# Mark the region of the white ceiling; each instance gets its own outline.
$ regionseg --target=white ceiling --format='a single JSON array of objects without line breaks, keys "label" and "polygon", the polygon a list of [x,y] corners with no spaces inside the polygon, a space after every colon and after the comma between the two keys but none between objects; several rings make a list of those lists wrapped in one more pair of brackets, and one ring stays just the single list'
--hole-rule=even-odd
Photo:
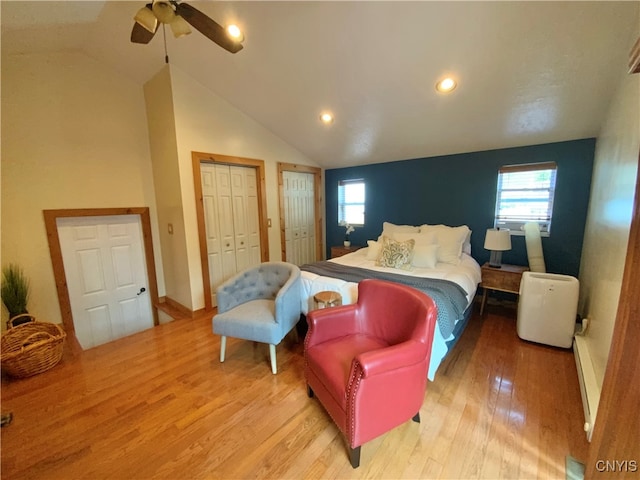
[{"label": "white ceiling", "polygon": [[[327,168],[543,143],[597,136],[611,97],[626,69],[628,54],[640,31],[640,2],[306,2],[232,2],[188,1],[221,24],[238,23],[246,35],[243,50],[233,56],[196,32],[178,40],[167,34],[169,61],[250,116],[313,160]],[[132,44],[129,40],[134,14],[146,1],[1,2],[3,61],[8,61],[6,54],[78,49],[143,84],[164,65],[163,37],[158,33],[149,45]],[[444,74],[454,74],[460,86],[448,97],[435,92],[434,83]],[[337,120],[329,127],[320,124],[318,116],[322,110],[332,110]]]}]

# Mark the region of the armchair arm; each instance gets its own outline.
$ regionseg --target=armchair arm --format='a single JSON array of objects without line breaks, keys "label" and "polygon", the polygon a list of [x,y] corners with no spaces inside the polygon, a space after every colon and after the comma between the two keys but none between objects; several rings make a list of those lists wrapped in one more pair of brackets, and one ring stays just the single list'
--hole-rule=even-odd
[{"label": "armchair arm", "polygon": [[357,356],[354,360],[359,363],[363,373],[363,378],[390,372],[397,369],[414,365],[425,360],[427,352],[427,346],[420,342],[414,340],[410,340],[399,344],[363,353]]},{"label": "armchair arm", "polygon": [[419,410],[423,402],[427,379],[428,362],[426,345],[413,339],[399,344],[358,355],[352,362],[347,389],[347,431],[348,444],[353,448],[370,440],[413,417]]},{"label": "armchair arm", "polygon": [[301,312],[300,298],[301,294],[301,277],[299,269],[295,269],[288,280],[281,288],[275,298],[275,321],[281,325],[283,332],[287,332],[299,321]]},{"label": "armchair arm", "polygon": [[309,329],[305,342],[307,348],[326,341],[343,336],[358,333],[356,316],[357,304],[351,304],[349,305],[315,310],[308,313],[307,318]]}]

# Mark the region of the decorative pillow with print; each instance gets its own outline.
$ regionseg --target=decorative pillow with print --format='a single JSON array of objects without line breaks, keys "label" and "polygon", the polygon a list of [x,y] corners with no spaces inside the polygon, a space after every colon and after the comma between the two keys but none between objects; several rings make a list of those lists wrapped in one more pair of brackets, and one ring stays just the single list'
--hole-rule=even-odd
[{"label": "decorative pillow with print", "polygon": [[399,268],[410,268],[410,266],[415,240],[411,239],[399,242],[383,235],[382,242],[382,247],[379,255],[376,261],[376,265],[384,267]]}]

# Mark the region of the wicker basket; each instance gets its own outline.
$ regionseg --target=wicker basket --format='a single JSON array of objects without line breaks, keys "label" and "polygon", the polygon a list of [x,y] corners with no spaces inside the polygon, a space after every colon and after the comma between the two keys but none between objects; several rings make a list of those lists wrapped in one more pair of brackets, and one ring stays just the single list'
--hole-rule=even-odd
[{"label": "wicker basket", "polygon": [[0,340],[1,362],[2,371],[13,377],[20,378],[31,376],[45,371],[56,365],[61,360],[66,334],[63,329],[57,324],[36,321],[34,317],[24,313],[11,319],[10,323],[19,318],[29,316],[31,321],[11,328],[5,332]]}]

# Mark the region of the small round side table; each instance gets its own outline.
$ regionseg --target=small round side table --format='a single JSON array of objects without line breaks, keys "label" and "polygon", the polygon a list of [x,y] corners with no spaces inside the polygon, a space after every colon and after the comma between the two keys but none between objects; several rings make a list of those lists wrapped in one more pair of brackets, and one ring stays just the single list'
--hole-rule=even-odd
[{"label": "small round side table", "polygon": [[342,298],[340,293],[333,291],[322,291],[314,294],[314,300],[317,308],[320,309],[338,306],[342,306]]}]

